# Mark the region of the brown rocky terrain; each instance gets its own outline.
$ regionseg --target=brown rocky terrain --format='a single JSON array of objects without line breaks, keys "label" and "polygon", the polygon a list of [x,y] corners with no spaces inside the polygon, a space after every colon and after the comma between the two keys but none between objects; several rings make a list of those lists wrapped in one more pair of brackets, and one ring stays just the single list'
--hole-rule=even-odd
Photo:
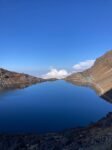
[{"label": "brown rocky terrain", "polygon": [[112,113],[110,113],[104,118],[103,118],[96,123],[95,123],[84,128],[79,128],[71,129],[58,133],[52,133],[40,135],[34,134],[14,135],[6,134],[8,135],[2,134],[0,136],[0,150],[112,150]]},{"label": "brown rocky terrain", "polygon": [[[35,134],[21,134],[17,135],[5,134],[0,134],[0,150],[112,150],[112,113],[109,113],[108,115],[95,123],[92,124],[86,127],[82,127],[71,129],[69,129],[59,133],[50,133],[41,135]],[[109,101],[110,102],[112,102],[112,50],[111,50],[96,60],[95,64],[89,69],[83,72],[75,73],[65,78],[65,80],[71,83],[82,86],[87,86],[91,87],[103,98]],[[42,82],[44,81],[48,81],[43,79],[34,77],[24,74],[20,74],[2,69],[0,69],[0,86],[1,88],[6,87],[17,87],[21,85],[26,86],[36,83]],[[50,79],[49,81],[53,81],[57,79]]]},{"label": "brown rocky terrain", "polygon": [[94,64],[91,68],[86,70],[87,71],[76,73],[74,73],[66,78],[64,79],[67,81],[77,85],[85,86],[89,86],[93,88],[99,95],[104,95],[104,94],[112,89],[112,50],[111,50],[105,54],[99,58],[98,58]]},{"label": "brown rocky terrain", "polygon": [[38,83],[45,81],[44,79],[39,78],[31,76],[26,74],[13,72],[0,68],[0,89],[13,88],[22,88],[33,84]]}]

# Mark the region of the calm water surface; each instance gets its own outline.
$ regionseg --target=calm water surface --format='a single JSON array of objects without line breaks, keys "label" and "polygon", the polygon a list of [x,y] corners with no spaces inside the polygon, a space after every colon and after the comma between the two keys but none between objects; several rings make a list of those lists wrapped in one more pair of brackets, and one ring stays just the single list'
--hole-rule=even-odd
[{"label": "calm water surface", "polygon": [[112,111],[112,105],[104,100],[97,96],[95,92],[89,88],[85,87],[79,87],[60,80],[61,81],[49,82],[34,85],[24,89],[8,91],[4,91],[0,92],[0,132],[12,133],[23,133],[21,132],[30,133],[34,133],[32,132],[41,133],[53,131],[58,131],[70,128],[74,128],[74,127],[87,125],[92,122],[94,122],[98,120],[107,114],[107,113]]}]

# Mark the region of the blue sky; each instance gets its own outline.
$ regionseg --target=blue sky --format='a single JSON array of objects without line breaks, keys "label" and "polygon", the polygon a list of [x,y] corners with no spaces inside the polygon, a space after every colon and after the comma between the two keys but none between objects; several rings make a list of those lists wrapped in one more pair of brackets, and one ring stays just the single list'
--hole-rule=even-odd
[{"label": "blue sky", "polygon": [[108,50],[112,48],[112,0],[0,0],[0,66],[5,68],[19,71],[32,73],[33,72],[43,72],[47,70],[51,67],[58,68],[71,69],[73,65],[86,60],[94,59],[98,57],[104,53]]}]

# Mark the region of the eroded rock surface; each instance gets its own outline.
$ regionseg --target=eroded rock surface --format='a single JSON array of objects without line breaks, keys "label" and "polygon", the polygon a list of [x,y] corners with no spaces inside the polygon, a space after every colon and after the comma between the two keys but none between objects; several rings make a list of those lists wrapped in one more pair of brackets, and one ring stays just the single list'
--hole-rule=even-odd
[{"label": "eroded rock surface", "polygon": [[38,83],[45,81],[44,79],[39,78],[35,77],[25,74],[13,72],[0,68],[0,89],[13,88],[22,88],[33,84]]},{"label": "eroded rock surface", "polygon": [[71,75],[64,79],[67,81],[77,85],[85,86],[89,86],[93,88],[99,95],[104,95],[104,94],[112,89],[112,50],[108,52],[96,60],[95,64],[89,69],[83,72],[75,73]]}]

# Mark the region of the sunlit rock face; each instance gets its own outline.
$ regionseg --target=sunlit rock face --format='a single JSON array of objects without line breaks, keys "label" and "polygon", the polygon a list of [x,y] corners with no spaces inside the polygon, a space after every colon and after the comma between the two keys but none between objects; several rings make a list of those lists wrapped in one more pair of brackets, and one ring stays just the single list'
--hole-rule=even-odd
[{"label": "sunlit rock face", "polygon": [[0,68],[0,89],[11,88],[22,88],[28,86],[32,84],[43,82],[44,80],[40,78],[35,77],[25,74],[13,72]]},{"label": "sunlit rock face", "polygon": [[[111,50],[96,60],[93,66],[89,69],[83,72],[75,73],[71,75],[64,79],[67,81],[77,85],[85,86],[89,86],[93,88],[100,96],[105,95],[105,93],[106,93],[112,89],[112,50]],[[112,100],[112,96],[110,93],[109,95],[111,98]]]}]

